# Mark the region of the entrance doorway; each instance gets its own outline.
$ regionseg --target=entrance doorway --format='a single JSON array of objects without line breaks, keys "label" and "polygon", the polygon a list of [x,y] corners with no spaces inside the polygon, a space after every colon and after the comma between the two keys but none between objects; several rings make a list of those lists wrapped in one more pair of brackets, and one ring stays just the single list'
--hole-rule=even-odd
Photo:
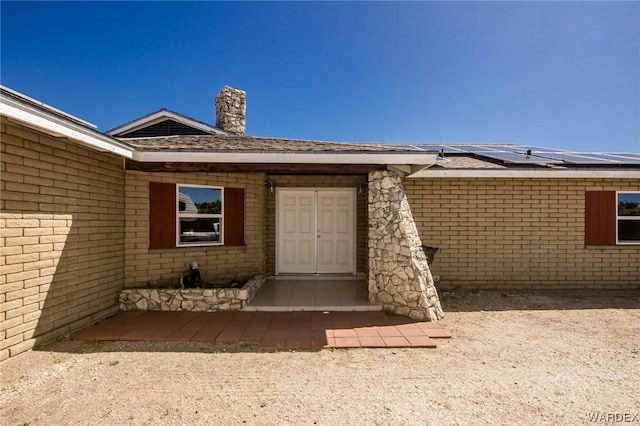
[{"label": "entrance doorway", "polygon": [[355,188],[276,188],[276,274],[356,274],[356,217]]}]

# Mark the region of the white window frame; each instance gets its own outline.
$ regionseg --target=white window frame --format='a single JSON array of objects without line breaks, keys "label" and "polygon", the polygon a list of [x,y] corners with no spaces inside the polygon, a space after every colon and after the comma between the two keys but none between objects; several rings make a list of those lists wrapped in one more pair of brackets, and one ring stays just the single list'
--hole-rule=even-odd
[{"label": "white window frame", "polygon": [[640,216],[620,216],[618,207],[619,201],[619,194],[640,194],[640,191],[616,191],[615,205],[616,213],[616,245],[640,245],[640,240],[636,241],[620,241],[619,236],[619,220],[631,220],[640,221]]},{"label": "white window frame", "polygon": [[[176,184],[176,247],[191,247],[214,246],[224,245],[224,187],[204,185],[186,184]],[[179,196],[181,187],[203,188],[207,189],[220,190],[221,210],[221,214],[190,214],[180,213],[179,206],[180,201]],[[220,219],[220,230],[219,228],[220,237],[219,242],[184,243],[180,241],[180,218],[185,218]]]}]

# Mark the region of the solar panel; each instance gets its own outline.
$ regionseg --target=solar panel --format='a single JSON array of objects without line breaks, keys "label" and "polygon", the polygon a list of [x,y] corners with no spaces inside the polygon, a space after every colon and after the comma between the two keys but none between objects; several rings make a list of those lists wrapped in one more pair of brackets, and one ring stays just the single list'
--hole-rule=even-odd
[{"label": "solar panel", "polygon": [[403,149],[414,149],[418,148],[419,149],[424,149],[420,146],[419,146],[411,144],[401,144],[391,143],[386,143],[381,145],[392,148]]},{"label": "solar panel", "polygon": [[481,145],[473,145],[469,144],[469,145],[464,144],[462,145],[455,145],[453,148],[466,152],[471,153],[476,153],[491,152],[502,151],[504,150],[503,146],[497,145],[493,146]]},{"label": "solar panel", "polygon": [[613,161],[609,159],[603,158],[599,158],[594,155],[590,154],[586,154],[584,155],[571,153],[553,152],[545,153],[535,152],[540,156],[547,158],[560,160],[560,161],[568,163],[581,164],[619,164],[619,161]]},{"label": "solar panel", "polygon": [[444,150],[445,153],[452,152],[452,150],[450,150],[448,146],[444,145],[436,144],[432,144],[428,145],[418,144],[420,145],[416,145],[422,149],[423,149],[440,152]]},{"label": "solar panel", "polygon": [[553,152],[562,153],[568,152],[566,151],[557,149],[541,147],[527,146],[520,146],[519,148],[524,151],[531,150],[533,154],[540,153],[549,153]]},{"label": "solar panel", "polygon": [[527,149],[524,148],[519,146],[506,146],[502,145],[504,146],[496,147],[496,151],[502,152],[520,154],[524,155],[526,153]]},{"label": "solar panel", "polygon": [[628,153],[614,153],[608,154],[610,153],[604,154],[599,153],[595,154],[586,154],[590,156],[595,156],[608,158],[613,159],[625,163],[640,164],[640,154]]},{"label": "solar panel", "polygon": [[[444,152],[445,156],[451,154],[470,154],[514,164],[570,164],[597,165],[640,164],[640,154],[634,153],[599,153],[575,152],[550,148],[511,144],[501,144],[435,143],[416,143],[414,144],[385,144],[402,149],[418,149],[437,153]],[[527,156],[527,152],[532,153]]]},{"label": "solar panel", "polygon": [[531,155],[530,156],[523,154],[507,152],[487,152],[480,155],[491,158],[510,163],[521,164],[562,164],[562,160],[557,160],[544,158]]},{"label": "solar panel", "polygon": [[458,149],[451,145],[443,144],[425,144],[419,143],[421,144],[414,144],[410,146],[414,146],[413,147],[430,151],[441,152],[443,149],[445,154],[452,153],[462,153],[467,151]]},{"label": "solar panel", "polygon": [[631,158],[627,159],[619,157],[614,155],[597,153],[586,153],[579,155],[587,156],[591,158],[595,158],[607,160],[611,161],[613,163],[619,163],[619,164],[640,162],[640,159],[635,159]]}]

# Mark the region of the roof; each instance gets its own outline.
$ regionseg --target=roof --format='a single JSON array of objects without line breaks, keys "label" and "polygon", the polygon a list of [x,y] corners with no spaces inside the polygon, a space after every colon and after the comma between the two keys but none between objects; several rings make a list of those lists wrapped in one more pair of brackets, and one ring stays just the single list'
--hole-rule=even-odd
[{"label": "roof", "polygon": [[435,162],[437,153],[422,150],[391,145],[355,143],[341,143],[317,141],[226,135],[208,135],[204,136],[178,136],[134,139],[127,139],[128,143],[137,150],[133,160],[144,162],[239,163],[322,164],[375,164],[432,166]]},{"label": "roof", "polygon": [[292,139],[227,135],[208,135],[204,136],[177,136],[127,139],[127,143],[135,147],[138,151],[149,152],[229,152],[227,151],[260,153],[273,152],[277,153],[298,152],[325,153],[329,152],[334,153],[341,152],[345,153],[386,152],[402,153],[400,152],[425,153],[422,149],[391,144],[351,143],[332,142]]},{"label": "roof", "polygon": [[437,163],[433,166],[416,173],[413,177],[528,177],[532,178],[547,177],[562,178],[587,177],[627,177],[640,178],[640,153],[603,153],[564,151],[556,149],[508,144],[445,144],[413,144],[408,146],[429,151],[436,149],[440,152]]},{"label": "roof", "polygon": [[[402,171],[413,177],[597,177],[640,178],[640,153],[594,153],[572,152],[513,144],[465,144],[443,143],[435,144],[415,143],[411,144],[383,143],[347,143],[234,135],[174,112],[163,109],[118,127],[107,134],[98,132],[92,124],[0,85],[0,113],[27,126],[42,130],[54,136],[62,136],[95,149],[114,153],[141,164],[242,164],[338,165],[383,165]],[[186,135],[134,138],[125,137],[140,129],[145,129],[169,119],[207,134],[198,136]],[[116,139],[113,134],[126,135]]]},{"label": "roof", "polygon": [[55,137],[65,137],[75,142],[100,151],[109,152],[128,158],[133,158],[133,148],[116,139],[97,131],[94,125],[27,96],[0,85],[0,113],[9,119],[28,127],[33,128]]},{"label": "roof", "polygon": [[45,111],[50,114],[91,129],[97,129],[97,126],[51,106],[4,86],[0,86],[0,91],[2,94],[4,99],[12,99],[40,110]]},{"label": "roof", "polygon": [[[174,155],[205,154],[219,157],[224,154],[260,154],[259,160],[252,156],[252,161],[288,162],[284,156],[290,156],[292,161],[301,160],[300,154],[304,153],[307,161],[320,161],[318,154],[337,154],[330,160],[338,163],[345,158],[344,154],[357,154],[360,162],[380,163],[386,161],[390,164],[421,164],[429,166],[414,176],[486,176],[489,172],[494,176],[508,174],[512,176],[520,172],[537,172],[538,176],[546,175],[558,177],[570,175],[561,172],[569,170],[581,170],[590,172],[640,170],[640,155],[631,153],[608,154],[604,153],[578,153],[512,144],[467,144],[445,143],[436,144],[350,143],[230,135],[176,136],[126,139],[140,154],[141,161],[161,161],[161,157],[168,161],[181,161]],[[437,154],[437,159],[432,164],[415,160],[420,153]]]},{"label": "roof", "polygon": [[[142,130],[147,129],[147,136],[154,136],[154,134],[149,132],[149,128],[167,122],[176,124],[181,130],[180,134],[190,134],[186,131],[192,128],[194,134],[212,134],[227,135],[229,133],[221,129],[170,110],[164,108],[146,115],[119,126],[106,132],[109,135],[121,138],[137,137]],[[162,133],[163,137],[168,134]]]},{"label": "roof", "polygon": [[460,156],[452,156],[444,158],[440,157],[434,168],[449,169],[508,169],[507,165],[499,164],[485,160],[465,155]]}]

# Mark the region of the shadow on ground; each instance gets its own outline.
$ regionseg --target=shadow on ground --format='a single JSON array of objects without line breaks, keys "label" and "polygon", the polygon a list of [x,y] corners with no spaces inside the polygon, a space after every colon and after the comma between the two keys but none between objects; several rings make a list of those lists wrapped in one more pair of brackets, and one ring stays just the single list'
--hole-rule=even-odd
[{"label": "shadow on ground", "polygon": [[485,290],[471,291],[441,290],[439,294],[444,312],[464,312],[495,311],[534,310],[573,310],[596,309],[640,309],[640,289],[622,290],[545,290],[531,291]]},{"label": "shadow on ground", "polygon": [[132,353],[136,352],[175,353],[193,353],[212,354],[235,353],[261,353],[259,344],[255,343],[226,343],[204,342],[153,342],[131,341],[77,341],[67,337],[65,338],[33,350],[39,351],[84,354],[107,353]]}]

